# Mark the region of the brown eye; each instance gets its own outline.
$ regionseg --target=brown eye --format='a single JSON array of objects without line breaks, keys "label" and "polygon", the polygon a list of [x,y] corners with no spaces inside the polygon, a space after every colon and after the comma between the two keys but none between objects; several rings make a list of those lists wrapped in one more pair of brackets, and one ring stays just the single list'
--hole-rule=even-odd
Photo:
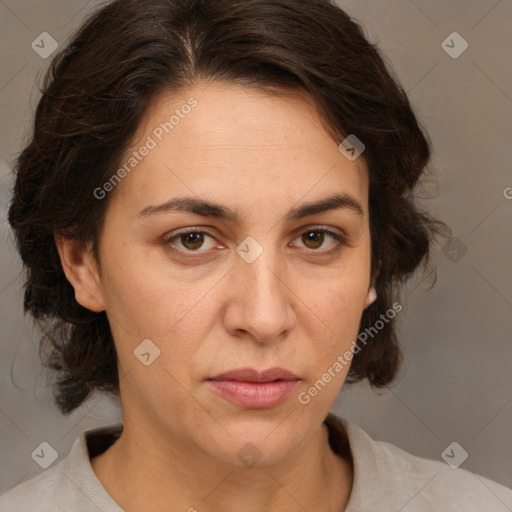
[{"label": "brown eye", "polygon": [[196,232],[188,233],[180,235],[180,239],[184,247],[191,250],[198,249],[203,245],[204,241],[204,234]]},{"label": "brown eye", "polygon": [[324,233],[320,231],[307,231],[302,236],[302,240],[306,247],[313,249],[317,249],[322,246],[325,238]]},{"label": "brown eye", "polygon": [[[170,248],[174,247],[183,253],[204,253],[215,247],[215,238],[206,232],[193,230],[194,231],[184,231],[167,238],[166,243]],[[210,240],[210,244],[208,247],[208,240]]]},{"label": "brown eye", "polygon": [[299,244],[298,246],[309,250],[321,256],[322,255],[326,256],[335,254],[341,250],[343,246],[348,245],[346,238],[344,236],[327,229],[321,228],[316,229],[311,229],[302,233],[295,241]]}]

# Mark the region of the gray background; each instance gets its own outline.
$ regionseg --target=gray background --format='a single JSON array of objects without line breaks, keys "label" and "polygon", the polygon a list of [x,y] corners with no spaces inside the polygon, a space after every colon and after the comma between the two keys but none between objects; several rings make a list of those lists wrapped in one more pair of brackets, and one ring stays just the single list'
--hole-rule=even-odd
[{"label": "gray background", "polygon": [[[336,413],[363,426],[373,437],[393,443],[412,453],[440,460],[442,451],[455,440],[470,454],[462,466],[512,488],[512,348],[509,323],[512,311],[512,232],[512,190],[506,195],[507,186],[512,188],[510,128],[512,115],[512,0],[493,0],[347,0],[338,3],[365,25],[370,40],[378,43],[406,89],[419,119],[431,136],[434,147],[433,167],[436,179],[425,184],[420,192],[422,205],[451,225],[455,239],[448,248],[438,245],[434,254],[438,269],[438,283],[428,292],[428,282],[414,278],[404,290],[399,318],[406,361],[397,384],[376,394],[365,385],[344,388],[333,409]],[[75,438],[85,429],[122,419],[119,410],[109,398],[98,396],[68,417],[62,417],[54,405],[45,386],[45,374],[38,360],[38,335],[22,312],[20,266],[5,219],[11,184],[9,165],[24,142],[39,94],[36,82],[52,59],[43,60],[30,46],[41,32],[48,32],[62,45],[96,3],[83,0],[0,0],[0,192],[1,196],[0,337],[0,493],[42,471],[30,455],[43,440],[48,442],[59,452],[59,461],[68,451]],[[467,50],[455,60],[447,54],[441,44],[455,30],[470,44]]]}]

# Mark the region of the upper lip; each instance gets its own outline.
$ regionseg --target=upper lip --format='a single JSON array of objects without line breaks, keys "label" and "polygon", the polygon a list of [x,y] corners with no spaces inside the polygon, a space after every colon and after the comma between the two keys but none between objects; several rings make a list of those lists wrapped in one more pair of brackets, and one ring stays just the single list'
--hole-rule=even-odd
[{"label": "upper lip", "polygon": [[300,380],[299,377],[290,371],[276,367],[261,371],[250,368],[245,368],[228,371],[211,378],[207,380],[230,380],[261,383],[270,382],[277,380]]}]

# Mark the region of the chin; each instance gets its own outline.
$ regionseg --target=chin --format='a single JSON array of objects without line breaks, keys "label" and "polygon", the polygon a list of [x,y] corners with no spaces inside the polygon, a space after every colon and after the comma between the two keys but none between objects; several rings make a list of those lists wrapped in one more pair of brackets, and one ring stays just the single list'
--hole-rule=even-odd
[{"label": "chin", "polygon": [[201,443],[205,452],[227,465],[241,467],[269,467],[280,463],[292,455],[300,446],[308,434],[298,429],[296,423],[285,419],[289,414],[280,414],[278,420],[275,415],[272,421],[269,417],[263,420],[254,414],[239,421],[233,420],[229,422],[219,419],[219,425],[214,435],[210,436],[206,446],[204,442],[206,436],[201,436]]}]

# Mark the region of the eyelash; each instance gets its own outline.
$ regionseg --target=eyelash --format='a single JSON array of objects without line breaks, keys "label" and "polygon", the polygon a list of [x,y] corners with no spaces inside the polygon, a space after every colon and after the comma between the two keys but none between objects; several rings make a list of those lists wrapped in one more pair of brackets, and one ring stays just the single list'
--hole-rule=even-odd
[{"label": "eyelash", "polygon": [[[316,228],[314,227],[301,232],[297,238],[300,238],[303,234],[312,232],[317,233],[323,233],[329,235],[337,242],[334,248],[326,251],[322,251],[317,249],[305,249],[311,252],[316,253],[322,256],[327,256],[332,255],[340,251],[343,247],[348,245],[347,239],[343,236],[328,229],[324,228]],[[190,230],[183,231],[166,238],[165,243],[169,245],[176,240],[185,235],[194,234],[204,234],[214,239],[216,238],[207,231],[196,229],[188,229]],[[198,257],[192,254],[195,253],[207,253],[207,250],[194,250],[170,249],[171,251],[180,253],[188,257]]]}]

